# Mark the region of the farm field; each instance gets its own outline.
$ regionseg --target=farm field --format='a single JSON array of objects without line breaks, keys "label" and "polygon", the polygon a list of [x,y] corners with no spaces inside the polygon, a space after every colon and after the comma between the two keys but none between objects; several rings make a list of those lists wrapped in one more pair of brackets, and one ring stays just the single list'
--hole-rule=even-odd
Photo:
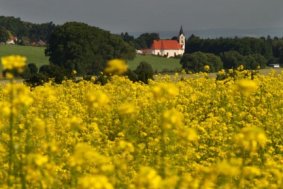
[{"label": "farm field", "polygon": [[[28,64],[29,63],[34,63],[39,67],[46,64],[49,64],[48,56],[47,58],[44,53],[45,48],[43,47],[22,46],[14,45],[0,45],[0,57],[6,56],[9,55],[21,55],[27,57]],[[1,70],[3,69],[1,68],[0,68]]]},{"label": "farm field", "polygon": [[256,75],[252,81],[248,71],[238,71],[237,77],[219,81],[202,74],[180,80],[173,80],[167,76],[148,84],[134,83],[124,77],[113,76],[110,82],[103,86],[87,81],[76,82],[66,81],[59,85],[49,84],[31,89],[21,83],[11,83],[0,87],[0,162],[3,166],[0,170],[0,188],[36,188],[119,189],[184,189],[253,188],[283,188],[283,116],[283,74]]}]

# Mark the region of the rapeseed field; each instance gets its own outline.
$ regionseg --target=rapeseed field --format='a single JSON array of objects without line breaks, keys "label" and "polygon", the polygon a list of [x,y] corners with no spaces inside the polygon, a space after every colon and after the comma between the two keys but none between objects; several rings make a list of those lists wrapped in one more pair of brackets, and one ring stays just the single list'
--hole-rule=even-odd
[{"label": "rapeseed field", "polygon": [[[104,86],[94,84],[90,81],[75,82],[66,80],[60,85],[50,83],[34,88],[13,81],[13,76],[9,75],[10,83],[0,87],[0,188],[45,189],[73,188],[82,189],[238,189],[255,188],[270,189],[283,188],[283,74],[256,75],[240,69],[234,76],[221,80],[210,79],[205,73],[188,78],[162,76],[146,85],[138,82],[134,83],[122,76],[113,75],[110,81]],[[13,56],[1,58],[4,68],[23,70],[25,57]],[[117,59],[106,70],[121,73],[114,66],[127,70]]]}]

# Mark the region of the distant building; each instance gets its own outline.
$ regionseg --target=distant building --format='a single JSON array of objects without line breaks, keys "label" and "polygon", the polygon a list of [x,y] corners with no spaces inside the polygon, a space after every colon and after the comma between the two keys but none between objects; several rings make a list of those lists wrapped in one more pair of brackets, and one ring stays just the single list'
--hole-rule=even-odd
[{"label": "distant building", "polygon": [[42,41],[44,40],[38,40],[40,41],[32,42],[31,45],[34,46],[46,46],[46,42]]},{"label": "distant building", "polygon": [[149,54],[167,57],[169,58],[170,57],[181,56],[184,54],[185,50],[185,37],[184,35],[182,25],[179,33],[178,40],[154,40],[152,44],[150,49],[146,49],[138,50],[137,53],[140,54]]},{"label": "distant building", "polygon": [[18,40],[17,37],[11,35],[7,41],[6,40],[6,44],[16,44],[17,40]]}]

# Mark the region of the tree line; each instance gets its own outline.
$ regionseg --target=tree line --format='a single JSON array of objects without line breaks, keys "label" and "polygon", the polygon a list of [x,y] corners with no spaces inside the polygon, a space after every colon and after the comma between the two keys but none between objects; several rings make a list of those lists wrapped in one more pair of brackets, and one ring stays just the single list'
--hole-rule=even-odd
[{"label": "tree line", "polygon": [[0,42],[5,42],[8,40],[13,36],[17,37],[18,39],[17,43],[23,45],[30,45],[34,43],[36,43],[40,41],[45,42],[43,43],[47,42],[51,34],[54,30],[56,26],[53,22],[44,23],[40,24],[36,24],[28,22],[23,21],[19,18],[11,17],[0,16]]},{"label": "tree line", "polygon": [[150,48],[154,40],[159,40],[160,38],[158,33],[143,33],[136,38],[134,38],[134,36],[129,35],[128,32],[123,33],[122,32],[120,36],[121,36],[123,40],[131,45],[137,49],[146,49]]},{"label": "tree line", "polygon": [[[270,36],[258,38],[250,37],[237,38],[239,37],[231,38],[203,39],[194,35],[192,35],[187,39],[186,43],[185,54],[180,62],[185,70],[195,72],[202,71],[204,65],[208,65],[211,67],[210,72],[217,71],[222,68],[227,69],[234,69],[243,64],[244,69],[253,69],[264,68],[268,65],[274,64],[278,64],[283,65],[283,38],[276,37],[272,38]],[[215,56],[213,60],[218,60],[216,61],[207,61],[212,59],[204,57],[212,57]],[[216,58],[219,57],[220,59]]]}]

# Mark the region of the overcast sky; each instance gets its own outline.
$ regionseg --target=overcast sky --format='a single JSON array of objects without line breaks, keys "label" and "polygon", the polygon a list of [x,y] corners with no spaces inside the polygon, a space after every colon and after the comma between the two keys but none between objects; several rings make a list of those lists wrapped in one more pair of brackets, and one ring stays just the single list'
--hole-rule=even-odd
[{"label": "overcast sky", "polygon": [[114,33],[126,32],[169,31],[179,30],[181,24],[185,30],[196,30],[225,28],[234,29],[265,28],[283,28],[283,0],[0,0],[0,15],[20,17],[22,20],[40,23],[52,21],[57,24],[61,24],[67,21],[81,21],[110,31]]}]

